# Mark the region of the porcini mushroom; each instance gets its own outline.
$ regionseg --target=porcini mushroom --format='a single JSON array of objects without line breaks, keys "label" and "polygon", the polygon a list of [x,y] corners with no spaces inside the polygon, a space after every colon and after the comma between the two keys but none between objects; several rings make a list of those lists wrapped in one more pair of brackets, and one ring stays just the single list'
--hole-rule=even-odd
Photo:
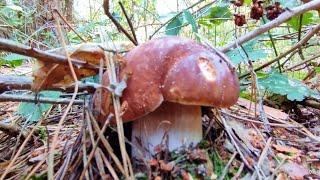
[{"label": "porcini mushroom", "polygon": [[[205,46],[188,39],[177,37],[165,37],[154,39],[133,49],[124,56],[125,66],[121,69],[120,74],[121,78],[128,75],[127,86],[123,93],[121,100],[123,107],[123,122],[133,121],[132,140],[135,145],[138,138],[145,148],[147,148],[152,152],[154,147],[160,143],[165,132],[167,131],[169,136],[169,150],[173,150],[179,147],[183,144],[198,143],[202,138],[201,106],[228,107],[236,103],[239,95],[239,82],[235,71],[229,65],[230,61],[220,54]],[[98,120],[103,121],[109,113],[113,109],[110,103],[111,94],[106,89],[100,89],[94,97],[94,104],[101,104],[100,114]],[[102,80],[102,84],[106,87],[109,83],[108,73],[105,73]],[[134,149],[132,155],[137,155]],[[96,95],[101,92],[101,96]]]}]

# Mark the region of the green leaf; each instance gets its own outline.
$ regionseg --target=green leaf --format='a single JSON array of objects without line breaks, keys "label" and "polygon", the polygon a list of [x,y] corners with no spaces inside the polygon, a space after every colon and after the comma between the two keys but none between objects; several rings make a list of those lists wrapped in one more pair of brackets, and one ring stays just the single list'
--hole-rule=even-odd
[{"label": "green leaf", "polygon": [[[260,43],[261,46],[261,43],[257,42],[259,41],[255,39],[244,44],[243,47],[247,53],[251,61],[256,61],[265,58],[268,54],[269,53],[265,50],[257,47]],[[243,48],[236,48],[226,53],[226,55],[230,58],[233,63],[234,64],[236,65],[242,62],[244,62],[246,61],[246,57],[245,52],[241,49]]]},{"label": "green leaf", "polygon": [[[313,13],[311,12],[306,12],[305,14],[304,12],[301,23],[302,26],[311,24],[312,22],[313,24]],[[288,24],[294,29],[298,31],[300,26],[300,16],[294,16],[294,17],[290,19],[287,23]]]},{"label": "green leaf", "polygon": [[197,33],[198,31],[198,29],[196,21],[192,14],[191,14],[189,10],[185,10],[183,11],[184,17],[187,21],[192,27],[192,31]]},{"label": "green leaf", "polygon": [[178,35],[182,27],[182,20],[180,16],[178,16],[174,18],[166,27],[165,34],[168,35],[174,35],[174,36]]},{"label": "green leaf", "polygon": [[22,7],[12,4],[12,5],[5,6],[8,8],[12,10],[17,11],[23,12],[23,11]]},{"label": "green leaf", "polygon": [[17,54],[10,54],[8,55],[7,55],[1,58],[0,61],[1,59],[1,64],[5,64],[9,65],[13,67],[20,66],[22,64],[23,60],[27,59],[28,57]]},{"label": "green leaf", "polygon": [[320,67],[315,67],[315,71],[317,74],[320,73]]},{"label": "green leaf", "polygon": [[[25,117],[28,121],[29,122],[35,122],[39,120],[43,115],[45,112],[49,110],[52,106],[52,104],[45,104],[41,103],[39,104],[31,103],[27,103],[23,102],[22,104],[21,102],[18,108],[18,114],[19,114]],[[55,91],[43,91],[38,94],[39,97],[41,97],[58,98],[61,94],[61,92]]]},{"label": "green leaf", "polygon": [[199,20],[199,24],[205,25],[206,26],[219,25],[225,21],[227,20],[225,19],[231,18],[232,14],[230,10],[229,11],[229,7],[225,5],[220,5],[222,6],[216,6],[211,8],[210,11],[209,15],[208,15],[204,17]]},{"label": "green leaf", "polygon": [[[210,15],[209,15],[212,20],[211,21],[212,23],[217,25],[221,24],[221,23],[226,20],[221,20],[224,18],[231,18],[232,14],[231,11],[230,11],[228,6],[216,6],[212,8],[210,12]],[[220,18],[221,19],[216,19],[216,18]]]},{"label": "green leaf", "polygon": [[281,6],[287,8],[292,8],[296,7],[300,5],[300,2],[297,0],[278,0],[276,1],[280,2]]},{"label": "green leaf", "polygon": [[286,76],[274,71],[266,77],[264,78],[259,78],[258,81],[259,87],[263,90],[273,92],[271,93],[287,96],[288,99],[292,101],[300,101],[304,100],[304,98],[312,96],[313,97],[319,96],[319,93],[316,92],[308,87],[300,81],[295,79],[291,79]]},{"label": "green leaf", "polygon": [[252,1],[253,0],[244,0],[244,2],[246,5],[250,5]]}]

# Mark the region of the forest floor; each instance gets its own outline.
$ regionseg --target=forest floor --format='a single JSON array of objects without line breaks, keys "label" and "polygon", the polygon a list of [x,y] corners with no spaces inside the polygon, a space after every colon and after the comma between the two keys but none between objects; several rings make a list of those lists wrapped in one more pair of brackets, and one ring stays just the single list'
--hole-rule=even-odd
[{"label": "forest floor", "polygon": [[[148,162],[146,172],[136,173],[136,178],[149,176],[157,179],[177,178],[190,179],[190,177],[206,177],[210,179],[235,179],[244,178],[264,179],[268,178],[275,179],[320,179],[320,110],[299,105],[299,114],[294,111],[287,113],[269,106],[257,107],[253,102],[240,98],[237,104],[228,109],[206,109],[203,118],[204,133],[203,141],[195,148],[186,147],[170,153],[164,147],[157,150],[157,156]],[[0,102],[0,175],[12,179],[30,178],[35,176],[45,178],[47,171],[47,152],[53,137],[54,130],[58,127],[59,120],[65,109],[65,105],[54,105],[44,116],[40,121],[31,123],[17,113],[19,102]],[[95,124],[87,126],[90,121],[85,107],[80,105],[74,105],[65,120],[58,137],[58,144],[55,155],[55,165],[56,178],[65,177],[73,179],[82,176],[97,178],[107,178],[114,177],[111,172],[113,168],[117,174],[121,174],[117,165],[113,161],[109,163],[111,154],[106,152],[106,139],[100,139],[103,145],[96,147],[96,152],[93,159],[91,151],[97,141],[98,128]],[[13,70],[9,68],[1,68],[1,74],[30,74],[31,67],[27,64]],[[83,173],[83,164],[91,161],[91,165],[87,168],[89,173]],[[115,142],[110,140],[111,147]],[[112,168],[104,168],[111,164]]]}]

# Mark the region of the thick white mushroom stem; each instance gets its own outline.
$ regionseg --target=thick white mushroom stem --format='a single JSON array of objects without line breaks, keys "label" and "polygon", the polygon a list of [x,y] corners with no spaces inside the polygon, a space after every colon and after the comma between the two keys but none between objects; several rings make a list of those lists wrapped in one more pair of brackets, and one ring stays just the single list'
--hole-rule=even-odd
[{"label": "thick white mushroom stem", "polygon": [[202,131],[201,110],[200,106],[187,105],[183,105],[175,103],[168,102],[164,102],[159,108],[153,112],[133,122],[132,133],[132,144],[133,142],[132,157],[133,157],[139,160],[142,159],[150,159],[151,155],[155,154],[154,148],[161,143],[166,132],[168,133],[168,145],[169,151],[175,150],[183,145],[189,146],[191,143],[195,145],[201,141],[202,137]]}]

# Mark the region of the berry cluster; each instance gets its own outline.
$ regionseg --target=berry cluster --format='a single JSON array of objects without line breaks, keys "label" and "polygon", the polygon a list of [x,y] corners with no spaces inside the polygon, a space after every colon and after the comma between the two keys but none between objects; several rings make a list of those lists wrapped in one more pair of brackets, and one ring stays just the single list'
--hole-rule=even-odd
[{"label": "berry cluster", "polygon": [[[262,4],[265,3],[261,0],[253,0],[252,3],[251,7],[250,16],[251,19],[260,20],[260,19],[264,14],[265,11],[267,19],[272,20],[277,18],[280,14],[284,12],[284,10],[281,6],[279,2],[275,2],[275,3],[264,8]],[[239,14],[235,14],[234,23],[238,26],[243,26],[245,23],[246,25],[246,20],[245,15]],[[237,7],[243,6],[244,2],[244,0],[236,0],[230,2],[235,5]]]},{"label": "berry cluster", "polygon": [[267,15],[266,15],[269,20],[272,20],[277,18],[280,14],[284,12],[284,11],[283,7],[282,9],[280,4],[279,2],[275,2],[274,5],[271,5],[266,8],[267,12]]},{"label": "berry cluster", "polygon": [[235,17],[234,21],[237,26],[244,26],[242,25],[246,24],[246,22],[245,15],[237,14],[234,15]]},{"label": "berry cluster", "polygon": [[256,20],[260,20],[260,19],[263,15],[264,10],[262,6],[263,1],[255,0],[254,0],[251,8],[250,15],[251,18]]},{"label": "berry cluster", "polygon": [[244,4],[244,0],[236,0],[234,1],[230,1],[231,3],[238,7],[242,6]]}]

